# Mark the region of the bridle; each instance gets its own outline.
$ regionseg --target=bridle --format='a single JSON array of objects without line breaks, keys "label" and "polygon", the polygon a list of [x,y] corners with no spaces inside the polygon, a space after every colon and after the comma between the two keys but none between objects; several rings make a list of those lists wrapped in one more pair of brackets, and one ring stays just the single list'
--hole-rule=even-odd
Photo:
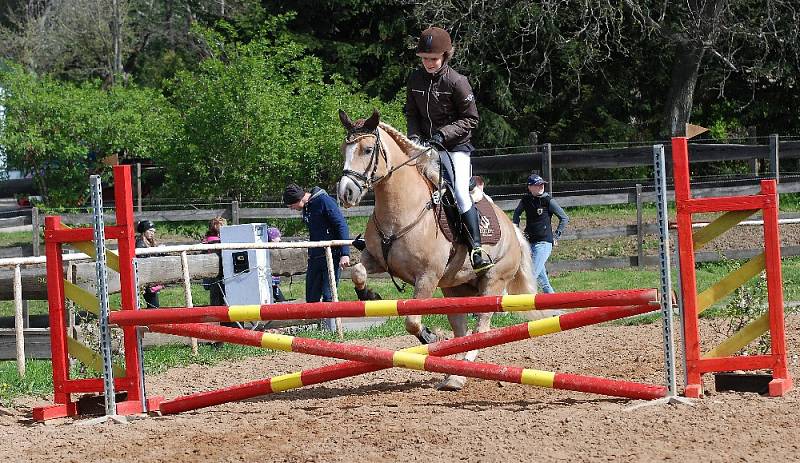
[{"label": "bridle", "polygon": [[[356,143],[363,138],[370,136],[375,137],[375,142],[372,148],[372,153],[369,162],[363,172],[359,172],[349,169],[343,169],[343,176],[348,178],[359,189],[359,193],[373,189],[377,184],[389,177],[393,172],[414,161],[423,155],[427,154],[429,150],[421,151],[412,156],[397,166],[390,166],[386,151],[381,141],[379,129],[377,127],[374,131],[368,132],[356,130],[348,133],[345,138],[345,144],[350,145]],[[387,167],[387,172],[382,175],[376,176],[381,156]]]}]

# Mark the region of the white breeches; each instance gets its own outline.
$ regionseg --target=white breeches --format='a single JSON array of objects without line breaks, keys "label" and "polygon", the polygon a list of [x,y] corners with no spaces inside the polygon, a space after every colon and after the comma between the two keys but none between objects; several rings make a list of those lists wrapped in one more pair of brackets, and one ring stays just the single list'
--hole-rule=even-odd
[{"label": "white breeches", "polygon": [[468,211],[473,205],[472,199],[469,193],[469,181],[471,177],[471,170],[470,153],[461,151],[452,152],[440,151],[440,159],[448,177],[451,181],[455,194],[457,204],[460,214]]}]

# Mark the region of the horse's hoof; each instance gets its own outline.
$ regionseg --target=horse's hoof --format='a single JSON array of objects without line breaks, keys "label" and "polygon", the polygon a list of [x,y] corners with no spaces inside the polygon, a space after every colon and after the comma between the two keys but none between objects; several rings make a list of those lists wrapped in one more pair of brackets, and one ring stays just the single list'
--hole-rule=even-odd
[{"label": "horse's hoof", "polygon": [[460,391],[464,386],[466,381],[465,377],[461,376],[449,375],[441,382],[436,386],[436,389],[442,391]]}]

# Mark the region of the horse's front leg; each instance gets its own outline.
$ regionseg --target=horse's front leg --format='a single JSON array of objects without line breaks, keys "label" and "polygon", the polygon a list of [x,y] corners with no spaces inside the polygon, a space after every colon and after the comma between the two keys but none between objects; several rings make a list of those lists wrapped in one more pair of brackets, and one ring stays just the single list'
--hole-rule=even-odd
[{"label": "horse's front leg", "polygon": [[[439,337],[423,324],[421,315],[410,315],[405,317],[405,327],[408,333],[417,337],[422,344],[430,344],[439,340]],[[428,275],[424,275],[416,279],[414,290],[413,299],[424,299],[431,298],[438,284],[438,280]]]},{"label": "horse's front leg", "polygon": [[354,287],[359,300],[368,300],[380,298],[376,293],[368,288],[367,284],[368,274],[373,273],[377,273],[385,271],[385,270],[366,249],[361,251],[359,263],[352,266],[350,272]]},{"label": "horse's front leg", "polygon": [[[456,337],[464,336],[468,334],[467,318],[466,314],[452,314],[447,316]],[[457,391],[463,388],[466,382],[466,377],[455,375],[448,375],[436,388],[443,390]],[[464,285],[459,287],[443,289],[444,294],[449,297],[461,297],[474,295],[476,289],[468,285]],[[477,290],[483,295],[501,294],[505,286],[504,281],[494,281],[489,284],[485,284]],[[474,332],[478,333],[487,332],[491,327],[491,318],[493,313],[477,313],[477,325]],[[478,350],[472,350],[455,358],[471,361],[475,361],[479,352]]]},{"label": "horse's front leg", "polygon": [[[468,329],[467,314],[448,314],[448,319],[454,334],[454,337],[462,337],[468,334]],[[466,377],[457,375],[448,375],[436,386],[438,390],[453,391],[457,391],[462,389],[466,382]],[[455,358],[460,360],[463,359],[472,360],[474,359],[469,359],[463,354],[455,355]],[[478,351],[471,351],[476,352],[476,356]]]}]

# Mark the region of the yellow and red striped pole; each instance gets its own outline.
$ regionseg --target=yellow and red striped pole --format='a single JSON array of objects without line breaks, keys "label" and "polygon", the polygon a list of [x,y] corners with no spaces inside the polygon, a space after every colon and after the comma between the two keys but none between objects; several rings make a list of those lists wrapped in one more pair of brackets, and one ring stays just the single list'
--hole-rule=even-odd
[{"label": "yellow and red striped pole", "polygon": [[110,323],[122,326],[177,323],[231,322],[348,317],[395,316],[414,315],[493,312],[510,312],[559,308],[564,309],[613,306],[658,304],[658,293],[656,289],[637,289],[633,290],[613,290],[564,293],[420,299],[367,301],[326,302],[287,304],[212,306],[196,308],[173,308],[115,312],[110,315]]},{"label": "yellow and red striped pole", "polygon": [[[409,353],[441,357],[530,338],[654,311],[653,307],[646,305],[636,306],[595,308],[498,329],[412,348],[396,353],[390,351],[394,360],[394,354]],[[268,394],[380,370],[395,365],[365,363],[360,361],[350,361],[342,363],[293,373],[185,396],[162,402],[160,408],[162,414],[171,414],[246,399]],[[549,387],[626,396],[643,393],[663,396],[663,388],[600,378],[544,372],[535,374],[525,373],[529,377],[535,377],[539,374],[552,375],[552,385],[540,384]],[[264,334],[256,332],[206,325],[154,325],[149,328],[153,331],[256,346],[264,346]],[[285,336],[280,339],[285,350],[289,349],[301,352],[303,341],[313,341]],[[274,348],[275,339],[266,343]],[[344,346],[345,350],[354,346]]]}]

